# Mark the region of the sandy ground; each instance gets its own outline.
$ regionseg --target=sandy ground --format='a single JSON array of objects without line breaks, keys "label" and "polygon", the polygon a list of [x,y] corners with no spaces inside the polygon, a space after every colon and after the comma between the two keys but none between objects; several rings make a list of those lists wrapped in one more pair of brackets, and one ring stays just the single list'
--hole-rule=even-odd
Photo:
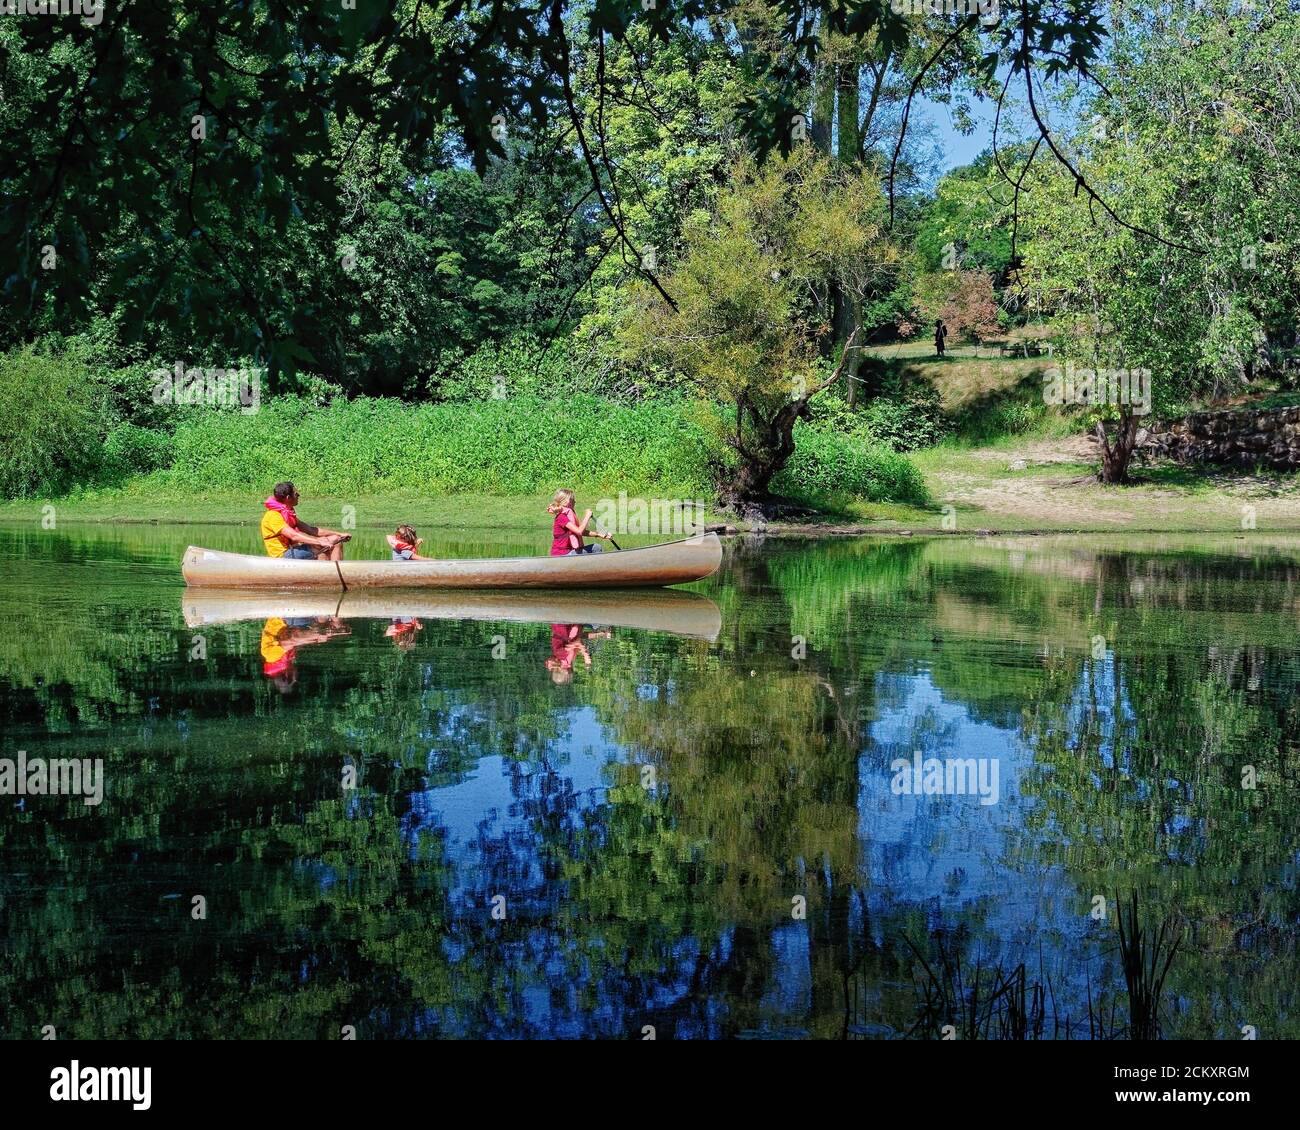
[{"label": "sandy ground", "polygon": [[1214,472],[1184,485],[1138,466],[1133,486],[1111,487],[1100,484],[1090,469],[1097,464],[1096,444],[1085,435],[1064,438],[1026,441],[1023,445],[967,451],[949,465],[936,458],[927,470],[927,480],[937,502],[955,507],[958,527],[973,521],[984,527],[1135,531],[1148,530],[1300,530],[1300,494],[1292,478]]},{"label": "sandy ground", "polygon": [[806,524],[774,523],[768,531],[778,534],[946,533],[962,535],[1008,532],[1083,532],[1138,533],[1151,532],[1300,533],[1300,479],[1294,476],[1268,476],[1158,468],[1134,467],[1135,484],[1123,487],[1102,486],[1096,479],[1096,442],[1086,436],[1069,436],[972,449],[934,449],[914,455],[938,510],[923,511],[863,504],[860,521]]}]

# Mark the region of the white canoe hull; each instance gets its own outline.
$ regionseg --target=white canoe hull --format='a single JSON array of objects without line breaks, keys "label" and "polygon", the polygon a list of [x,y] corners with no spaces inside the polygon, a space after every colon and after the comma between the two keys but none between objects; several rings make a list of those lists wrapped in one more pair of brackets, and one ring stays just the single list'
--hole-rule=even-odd
[{"label": "white canoe hull", "polygon": [[396,590],[310,591],[283,593],[212,589],[186,591],[181,604],[186,624],[191,628],[278,617],[285,620],[336,617],[343,619],[382,619],[403,618],[544,623],[573,623],[636,629],[713,640],[722,628],[718,605],[700,593],[659,590],[579,592],[552,591],[404,592]]},{"label": "white canoe hull", "polygon": [[700,580],[716,572],[722,559],[718,535],[710,533],[675,542],[639,548],[574,556],[412,561],[345,560],[339,563],[229,553],[190,546],[183,557],[182,570],[187,585],[247,589],[355,589],[390,588],[581,589],[661,587]]}]

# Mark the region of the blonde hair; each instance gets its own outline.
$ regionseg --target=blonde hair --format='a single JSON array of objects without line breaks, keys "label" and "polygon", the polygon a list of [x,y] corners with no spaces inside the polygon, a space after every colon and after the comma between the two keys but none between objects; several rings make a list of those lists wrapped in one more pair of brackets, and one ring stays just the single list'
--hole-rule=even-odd
[{"label": "blonde hair", "polygon": [[554,493],[552,504],[570,508],[574,505],[575,495],[573,490],[566,488],[561,488]]}]

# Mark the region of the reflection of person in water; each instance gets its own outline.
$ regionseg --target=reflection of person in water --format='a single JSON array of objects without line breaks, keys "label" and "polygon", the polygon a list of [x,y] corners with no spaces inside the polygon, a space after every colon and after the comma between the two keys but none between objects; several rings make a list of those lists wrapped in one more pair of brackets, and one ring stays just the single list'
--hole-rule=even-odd
[{"label": "reflection of person in water", "polygon": [[324,643],[338,635],[348,635],[350,631],[337,617],[300,618],[288,619],[273,617],[264,622],[259,648],[263,659],[263,671],[280,693],[288,693],[296,682],[296,649],[301,646]]},{"label": "reflection of person in water", "polygon": [[607,630],[599,631],[584,629],[580,624],[553,624],[551,634],[551,657],[544,662],[551,675],[552,681],[559,685],[572,682],[574,662],[580,655],[586,667],[591,665],[591,658],[584,643],[591,640],[610,638],[611,633]]},{"label": "reflection of person in water", "polygon": [[423,626],[419,619],[412,617],[395,617],[385,632],[385,636],[392,639],[397,647],[402,650],[407,650],[414,646],[417,632],[422,630]]}]

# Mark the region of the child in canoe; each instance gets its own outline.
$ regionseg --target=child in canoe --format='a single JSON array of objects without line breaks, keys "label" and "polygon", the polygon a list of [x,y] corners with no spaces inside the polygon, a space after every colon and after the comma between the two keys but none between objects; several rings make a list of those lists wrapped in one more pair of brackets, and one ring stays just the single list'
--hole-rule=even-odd
[{"label": "child in canoe", "polygon": [[418,547],[422,542],[413,527],[407,524],[398,526],[395,534],[386,535],[386,539],[392,551],[392,560],[399,560],[422,561],[432,559],[418,554]]},{"label": "child in canoe", "polygon": [[586,536],[611,541],[611,535],[590,529],[592,511],[588,508],[580,521],[576,515],[574,491],[567,489],[557,490],[546,510],[553,515],[553,538],[550,555],[555,556],[599,552],[603,547],[585,544]]},{"label": "child in canoe", "polygon": [[598,631],[588,630],[577,624],[553,624],[551,636],[551,657],[544,661],[544,666],[549,671],[554,684],[561,685],[572,682],[575,659],[581,657],[588,668],[592,665],[592,659],[585,645],[587,641],[611,638],[611,632],[607,630]]}]

